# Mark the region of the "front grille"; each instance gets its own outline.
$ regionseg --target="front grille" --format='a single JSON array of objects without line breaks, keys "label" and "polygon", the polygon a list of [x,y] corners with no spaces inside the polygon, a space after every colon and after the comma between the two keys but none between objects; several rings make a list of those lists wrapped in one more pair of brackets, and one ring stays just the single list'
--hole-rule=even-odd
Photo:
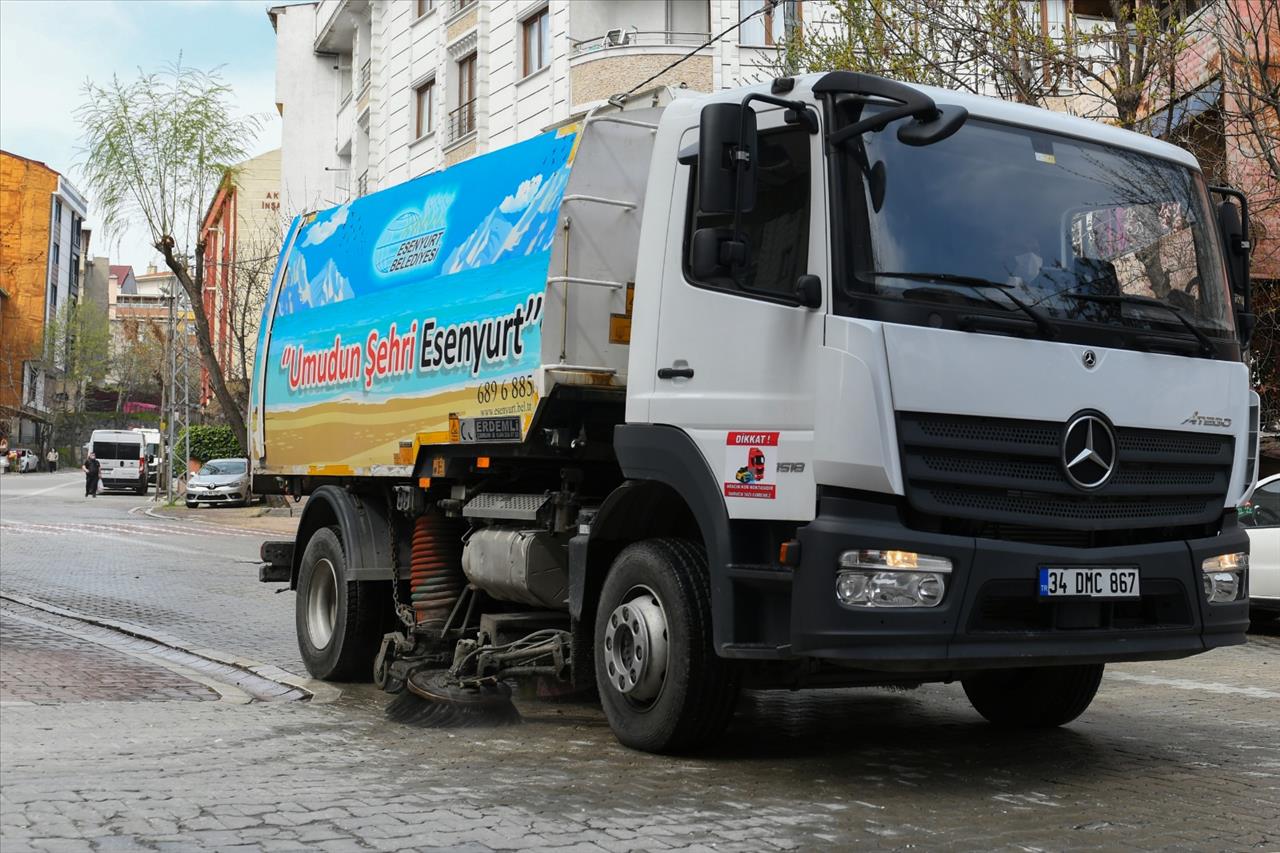
[{"label": "front grille", "polygon": [[1221,518],[1234,457],[1233,438],[1229,435],[1116,427],[1116,470],[1105,486],[1090,492],[1079,490],[1066,478],[1061,462],[1061,446],[1065,423],[903,412],[897,415],[908,503],[915,511],[935,517],[1053,529],[1085,531],[1199,525]]},{"label": "front grille", "polygon": [[987,583],[980,590],[969,620],[968,629],[974,633],[1149,630],[1168,628],[1184,628],[1193,625],[1192,606],[1184,586],[1174,579],[1143,580],[1141,597],[1133,600],[1107,601],[1103,600],[1043,601],[1038,598],[1036,582],[1024,580],[1000,580]]}]

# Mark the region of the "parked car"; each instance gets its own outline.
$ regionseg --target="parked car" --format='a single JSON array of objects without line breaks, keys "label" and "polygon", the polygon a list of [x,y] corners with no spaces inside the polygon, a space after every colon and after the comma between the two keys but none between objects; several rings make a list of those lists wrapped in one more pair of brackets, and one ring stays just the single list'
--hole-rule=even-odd
[{"label": "parked car", "polygon": [[252,494],[248,460],[244,458],[210,459],[188,481],[186,500],[187,506],[193,508],[202,503],[215,503],[247,506],[251,502]]},{"label": "parked car", "polygon": [[35,472],[39,470],[39,455],[33,451],[23,448],[14,448],[9,451],[10,462],[12,463],[12,470],[19,473]]},{"label": "parked car", "polygon": [[1265,478],[1260,481],[1250,501],[1239,509],[1239,520],[1250,538],[1250,602],[1255,618],[1269,619],[1280,616],[1280,473]]}]

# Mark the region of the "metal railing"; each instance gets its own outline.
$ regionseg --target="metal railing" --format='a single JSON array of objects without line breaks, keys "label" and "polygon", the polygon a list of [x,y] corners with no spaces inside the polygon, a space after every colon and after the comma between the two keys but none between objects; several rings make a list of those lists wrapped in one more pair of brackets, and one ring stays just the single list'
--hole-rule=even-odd
[{"label": "metal railing", "polygon": [[448,138],[450,142],[456,141],[475,131],[475,100],[473,99],[460,105],[449,113],[448,120]]},{"label": "metal railing", "polygon": [[366,170],[360,174],[357,180],[356,197],[362,197],[368,194],[368,171]]},{"label": "metal railing", "polygon": [[359,84],[357,97],[363,96],[368,90],[371,84],[371,60],[366,60],[361,66],[360,71]]},{"label": "metal railing", "polygon": [[661,31],[640,31],[634,28],[615,28],[603,34],[571,42],[571,57],[622,47],[656,47],[669,46],[685,48],[696,47],[711,38],[709,33]]}]

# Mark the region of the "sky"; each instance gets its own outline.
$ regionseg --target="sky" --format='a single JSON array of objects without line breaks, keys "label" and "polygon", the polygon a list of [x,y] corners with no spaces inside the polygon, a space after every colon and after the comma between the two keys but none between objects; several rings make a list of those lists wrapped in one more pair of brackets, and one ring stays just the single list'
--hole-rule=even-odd
[{"label": "sky", "polygon": [[[221,66],[221,75],[234,91],[234,109],[237,114],[259,114],[264,127],[248,152],[253,156],[280,146],[280,120],[274,105],[275,41],[266,9],[275,4],[259,0],[0,0],[0,148],[44,163],[67,176],[82,193],[88,194],[79,173],[81,133],[74,113],[81,102],[84,80],[109,83],[112,73],[131,80],[142,70],[157,71],[180,57],[184,64],[207,70]],[[105,235],[97,224],[91,196],[87,223],[94,228],[91,250],[94,255],[108,255],[113,263],[132,264],[139,273],[160,256],[150,247],[145,225],[131,227],[122,234]]]}]

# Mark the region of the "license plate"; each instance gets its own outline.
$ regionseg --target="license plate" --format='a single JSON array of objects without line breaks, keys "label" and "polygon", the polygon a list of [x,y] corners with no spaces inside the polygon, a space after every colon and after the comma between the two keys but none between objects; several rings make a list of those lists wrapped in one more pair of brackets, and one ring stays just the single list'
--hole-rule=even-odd
[{"label": "license plate", "polygon": [[1135,567],[1040,567],[1039,572],[1039,598],[1137,598],[1140,594],[1139,570]]}]

